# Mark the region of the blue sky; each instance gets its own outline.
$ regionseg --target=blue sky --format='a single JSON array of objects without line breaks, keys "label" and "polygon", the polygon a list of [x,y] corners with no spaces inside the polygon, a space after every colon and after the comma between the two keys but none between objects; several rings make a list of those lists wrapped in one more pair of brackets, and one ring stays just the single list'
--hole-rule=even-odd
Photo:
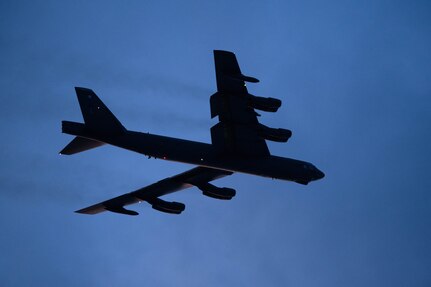
[{"label": "blue sky", "polygon": [[[0,159],[0,286],[72,286],[238,286],[429,286],[431,282],[431,187],[429,174],[431,127],[431,5],[427,1],[309,1],[90,1],[1,1],[0,6],[0,97]],[[108,213],[95,216],[75,215],[74,210],[141,187],[186,170],[192,166],[151,159],[126,151],[107,146],[69,157],[57,154],[72,138],[60,132],[60,120],[82,120],[74,89],[75,85],[92,88],[127,128],[210,143],[209,128],[216,122],[209,117],[209,96],[216,90],[212,49],[230,50],[236,53],[243,72],[262,81],[258,84],[249,84],[249,91],[256,95],[281,98],[284,106],[275,114],[263,114],[261,122],[269,126],[292,129],[294,135],[287,144],[269,143],[272,154],[311,161],[326,173],[325,178],[308,186],[239,174],[216,181],[217,185],[235,188],[238,194],[230,203],[205,197],[196,189],[190,189],[167,197],[186,204],[186,211],[178,217],[157,212],[146,205],[136,206],[141,216],[131,217]]]}]

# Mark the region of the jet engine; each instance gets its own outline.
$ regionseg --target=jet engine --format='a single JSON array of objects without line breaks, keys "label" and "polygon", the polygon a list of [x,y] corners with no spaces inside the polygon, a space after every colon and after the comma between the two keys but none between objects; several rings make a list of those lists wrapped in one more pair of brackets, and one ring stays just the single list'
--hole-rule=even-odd
[{"label": "jet engine", "polygon": [[105,209],[112,212],[121,214],[130,215],[138,215],[139,213],[135,211],[126,209],[122,206],[106,206]]},{"label": "jet engine", "polygon": [[153,209],[163,212],[168,213],[175,214],[179,214],[183,211],[185,210],[185,206],[183,203],[175,202],[168,202],[163,200],[159,198],[154,198],[156,199],[147,200],[152,206]]},{"label": "jet engine", "polygon": [[256,96],[249,94],[250,102],[250,106],[256,109],[268,112],[276,112],[280,107],[282,103],[281,100],[269,97],[268,98]]},{"label": "jet engine", "polygon": [[259,124],[259,132],[260,136],[267,140],[269,140],[277,142],[287,142],[290,137],[292,136],[292,132],[290,130],[281,128],[270,128],[262,124]]},{"label": "jet engine", "polygon": [[230,188],[222,187],[224,188],[217,187],[209,183],[206,183],[201,185],[197,185],[197,186],[203,193],[203,195],[205,195],[209,197],[224,200],[229,200],[233,198],[236,194],[236,192],[234,189]]}]

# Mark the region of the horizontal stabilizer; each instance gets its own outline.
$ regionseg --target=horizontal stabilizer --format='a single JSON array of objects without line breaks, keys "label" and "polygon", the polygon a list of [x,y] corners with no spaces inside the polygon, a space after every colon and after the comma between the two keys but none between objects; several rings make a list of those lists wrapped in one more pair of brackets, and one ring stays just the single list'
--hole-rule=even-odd
[{"label": "horizontal stabilizer", "polygon": [[65,155],[70,155],[81,152],[101,146],[105,144],[105,143],[93,140],[80,137],[75,137],[61,152],[60,150],[60,154]]}]

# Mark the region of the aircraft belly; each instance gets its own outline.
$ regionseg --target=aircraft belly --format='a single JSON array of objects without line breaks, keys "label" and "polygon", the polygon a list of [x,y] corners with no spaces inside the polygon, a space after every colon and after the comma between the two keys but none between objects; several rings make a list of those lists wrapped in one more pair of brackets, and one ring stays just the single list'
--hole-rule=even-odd
[{"label": "aircraft belly", "polygon": [[128,132],[127,134],[116,140],[113,144],[145,155],[150,157],[199,165],[205,160],[215,157],[215,149],[209,144],[162,136],[135,132]]},{"label": "aircraft belly", "polygon": [[238,172],[278,179],[294,181],[302,177],[298,170],[298,165],[302,162],[294,159],[284,158],[275,156],[251,157],[237,156],[233,154],[221,154],[210,144],[203,143],[156,135],[136,132],[128,132],[111,143],[117,146],[131,150],[151,157],[201,166],[223,170],[234,172]]}]

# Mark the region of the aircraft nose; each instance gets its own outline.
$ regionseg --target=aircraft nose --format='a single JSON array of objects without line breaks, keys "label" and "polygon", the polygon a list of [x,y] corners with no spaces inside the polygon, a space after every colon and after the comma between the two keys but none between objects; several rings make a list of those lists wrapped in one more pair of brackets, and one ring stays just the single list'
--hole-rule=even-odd
[{"label": "aircraft nose", "polygon": [[317,169],[316,177],[317,175],[317,179],[323,179],[321,178],[325,177],[325,175],[322,171],[318,170]]}]

